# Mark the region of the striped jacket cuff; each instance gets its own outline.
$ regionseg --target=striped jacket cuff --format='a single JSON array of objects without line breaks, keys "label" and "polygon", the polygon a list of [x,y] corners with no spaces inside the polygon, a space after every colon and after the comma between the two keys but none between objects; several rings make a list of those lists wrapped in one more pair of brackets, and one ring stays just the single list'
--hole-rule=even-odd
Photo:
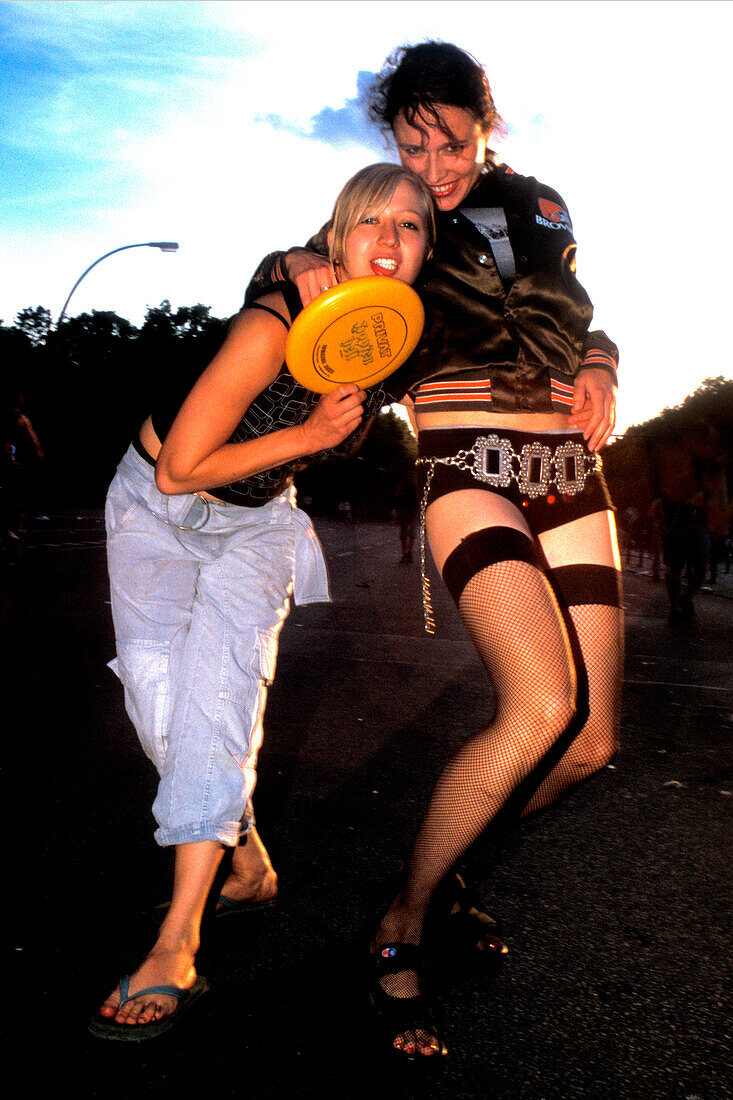
[{"label": "striped jacket cuff", "polygon": [[611,374],[615,385],[618,385],[617,366],[615,358],[606,352],[597,349],[589,348],[586,353],[582,363],[580,369],[594,368],[603,370]]}]

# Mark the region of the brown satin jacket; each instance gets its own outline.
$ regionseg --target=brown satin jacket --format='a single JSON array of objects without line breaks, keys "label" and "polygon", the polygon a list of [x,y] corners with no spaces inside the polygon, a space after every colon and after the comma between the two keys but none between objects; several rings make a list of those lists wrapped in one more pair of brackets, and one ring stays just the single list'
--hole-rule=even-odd
[{"label": "brown satin jacket", "polygon": [[[466,393],[480,394],[480,404],[497,412],[569,412],[574,379],[583,366],[608,370],[614,377],[619,355],[616,346],[602,331],[588,331],[594,308],[575,274],[575,242],[567,209],[558,194],[532,177],[523,177],[504,165],[487,163],[473,190],[455,210],[437,213],[437,243],[416,287],[426,306],[426,324],[420,344],[400,374],[416,404],[422,405],[426,394],[443,409],[466,407]],[[282,276],[281,253],[274,253],[263,260],[247,290],[245,305],[270,288]],[[484,210],[493,214],[503,210],[505,228],[478,228]],[[326,226],[305,247],[327,255]],[[496,240],[511,257],[509,273],[495,257]]]}]

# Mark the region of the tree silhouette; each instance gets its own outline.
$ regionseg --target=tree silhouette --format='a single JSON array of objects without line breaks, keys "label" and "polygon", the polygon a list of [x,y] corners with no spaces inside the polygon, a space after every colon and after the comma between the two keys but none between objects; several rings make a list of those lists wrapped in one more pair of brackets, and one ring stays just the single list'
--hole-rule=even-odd
[{"label": "tree silhouette", "polygon": [[604,452],[604,467],[615,503],[621,515],[629,506],[645,511],[659,496],[672,499],[685,494],[684,486],[693,481],[698,487],[714,466],[722,474],[729,497],[733,480],[733,381],[720,376],[707,379],[678,406],[665,409],[659,416],[630,429]]},{"label": "tree silhouette", "polygon": [[[184,395],[224,339],[229,321],[211,316],[210,308],[200,303],[174,309],[167,300],[149,308],[139,329],[112,311],[94,311],[67,319],[55,330],[48,310],[41,305],[20,310],[13,326],[0,326],[0,375],[6,404],[12,394],[22,393],[47,457],[46,488],[49,504],[100,506],[117,462],[160,394]],[[604,452],[604,463],[612,493],[620,512],[630,504],[645,508],[659,493],[649,455],[657,446],[677,447],[680,461],[688,461],[696,422],[707,424],[716,434],[729,488],[731,483],[733,446],[733,380],[709,377],[680,405],[629,431]],[[336,513],[339,502],[349,500],[355,513],[387,520],[393,507],[395,489],[414,469],[415,442],[403,420],[390,411],[379,415],[359,452],[350,458],[309,467],[297,476],[299,491],[319,513]]]},{"label": "tree silhouette", "polygon": [[52,328],[52,320],[50,312],[44,307],[38,306],[34,308],[29,307],[22,310],[16,315],[16,328],[27,336],[34,347],[42,345]]}]

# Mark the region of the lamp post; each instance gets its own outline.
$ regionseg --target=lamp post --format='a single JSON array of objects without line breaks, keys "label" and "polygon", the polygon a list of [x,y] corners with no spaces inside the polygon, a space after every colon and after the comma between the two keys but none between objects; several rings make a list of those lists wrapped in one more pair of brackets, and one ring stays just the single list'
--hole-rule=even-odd
[{"label": "lamp post", "polygon": [[93,262],[82,274],[77,280],[71,290],[63,306],[56,323],[57,329],[64,318],[67,308],[72,297],[77,288],[85,277],[92,269],[109,256],[124,250],[141,247],[152,247],[157,248],[164,252],[174,252],[178,250],[179,246],[177,242],[143,242],[119,247],[106,253]]}]

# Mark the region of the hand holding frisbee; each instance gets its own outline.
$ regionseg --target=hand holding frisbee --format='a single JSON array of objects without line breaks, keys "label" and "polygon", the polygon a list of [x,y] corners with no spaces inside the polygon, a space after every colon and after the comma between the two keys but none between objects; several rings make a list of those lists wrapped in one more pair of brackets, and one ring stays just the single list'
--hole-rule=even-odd
[{"label": "hand holding frisbee", "polygon": [[326,394],[345,383],[354,382],[364,389],[381,381],[400,367],[416,347],[424,326],[424,310],[419,297],[412,287],[398,279],[382,276],[368,276],[347,281],[326,291],[308,305],[293,322],[286,343],[286,363],[294,378],[311,391]]}]

